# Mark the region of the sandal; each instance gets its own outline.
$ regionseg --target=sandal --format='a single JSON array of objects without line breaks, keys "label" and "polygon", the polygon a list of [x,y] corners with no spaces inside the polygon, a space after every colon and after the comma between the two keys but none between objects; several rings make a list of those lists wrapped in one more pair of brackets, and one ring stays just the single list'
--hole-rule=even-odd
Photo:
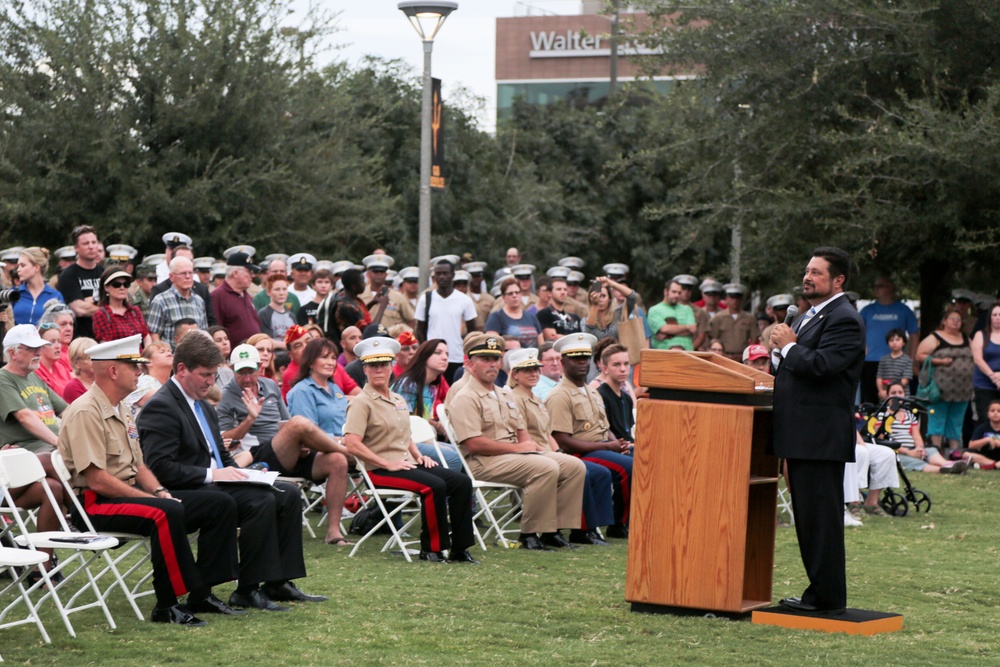
[{"label": "sandal", "polygon": [[334,546],[352,546],[355,544],[349,541],[345,537],[340,537],[326,542],[327,545]]},{"label": "sandal", "polygon": [[868,515],[871,516],[885,517],[889,515],[878,505],[872,506],[862,505],[863,512]]}]

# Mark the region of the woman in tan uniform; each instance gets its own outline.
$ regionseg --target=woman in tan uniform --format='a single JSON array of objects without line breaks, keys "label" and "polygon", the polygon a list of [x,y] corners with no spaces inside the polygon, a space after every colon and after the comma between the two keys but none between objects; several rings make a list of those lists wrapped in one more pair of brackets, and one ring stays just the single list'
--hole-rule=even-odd
[{"label": "woman in tan uniform", "polygon": [[362,362],[367,381],[366,387],[348,404],[344,434],[345,444],[350,453],[364,462],[372,482],[377,487],[407,491],[421,495],[421,544],[420,559],[438,563],[453,562],[478,563],[467,550],[474,542],[471,505],[472,485],[469,477],[457,471],[442,468],[432,459],[421,454],[411,439],[408,406],[402,397],[390,391],[391,367],[400,344],[391,338],[375,337],[358,343],[354,352]]},{"label": "woman in tan uniform", "polygon": [[[544,402],[531,392],[539,381],[541,364],[538,358],[538,350],[534,348],[523,348],[509,352],[508,358],[510,367],[508,385],[512,388],[510,395],[514,399],[525,418],[527,431],[533,441],[550,447],[554,452],[559,449],[551,433],[551,419]],[[610,470],[592,462],[584,461],[586,474],[583,498],[583,519],[581,528],[571,530],[569,538],[571,543],[598,545],[608,545],[596,528],[615,524],[612,494],[612,476]]]}]

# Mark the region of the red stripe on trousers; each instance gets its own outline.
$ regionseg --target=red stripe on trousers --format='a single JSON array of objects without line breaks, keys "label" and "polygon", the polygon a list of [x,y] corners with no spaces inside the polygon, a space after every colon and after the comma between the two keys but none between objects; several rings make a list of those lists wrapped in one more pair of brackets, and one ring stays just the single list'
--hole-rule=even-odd
[{"label": "red stripe on trousers", "polygon": [[369,471],[369,476],[374,484],[378,487],[392,488],[420,494],[423,498],[424,506],[424,513],[430,540],[430,550],[434,552],[441,552],[440,530],[437,522],[435,501],[431,487],[422,484],[402,477],[395,477],[381,476]]},{"label": "red stripe on trousers", "polygon": [[627,524],[629,516],[630,504],[630,485],[628,473],[624,467],[610,461],[598,458],[593,458],[583,457],[583,460],[592,462],[607,468],[620,476],[621,484],[622,501],[624,506],[621,521],[623,525]]},{"label": "red stripe on trousers", "polygon": [[84,490],[84,507],[86,512],[91,515],[114,516],[131,516],[154,521],[158,534],[161,551],[175,595],[180,596],[187,592],[187,588],[177,560],[169,525],[164,511],[151,506],[136,504],[98,503],[96,493],[89,490]]}]

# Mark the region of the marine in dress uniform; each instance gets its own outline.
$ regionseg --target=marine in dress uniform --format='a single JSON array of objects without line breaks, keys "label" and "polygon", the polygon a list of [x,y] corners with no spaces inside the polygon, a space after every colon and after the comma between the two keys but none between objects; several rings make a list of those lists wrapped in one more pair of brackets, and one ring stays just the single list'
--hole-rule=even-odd
[{"label": "marine in dress uniform", "polygon": [[477,327],[482,330],[488,317],[496,304],[496,299],[488,293],[482,291],[482,284],[487,263],[481,262],[468,262],[461,267],[469,273],[470,278],[468,294],[475,304],[477,313]]},{"label": "marine in dress uniform", "polygon": [[596,338],[590,334],[581,333],[563,337],[555,343],[554,349],[562,355],[563,378],[546,399],[545,404],[551,416],[553,437],[562,449],[587,461],[607,468],[612,475],[615,524],[608,529],[608,536],[627,538],[632,470],[631,443],[613,437],[605,411],[604,403],[598,391],[588,386],[586,380]]},{"label": "marine in dress uniform", "polygon": [[[119,402],[134,389],[138,372],[135,364],[147,361],[139,356],[140,334],[90,347],[85,352],[94,361],[95,384],[65,411],[58,447],[72,476],[71,481],[92,524],[97,531],[117,531],[145,535],[151,538],[153,581],[156,603],[151,620],[191,626],[204,625],[192,612],[234,615],[246,613],[229,608],[211,594],[211,586],[237,578],[237,510],[235,501],[224,495],[195,490],[167,490],[144,464],[133,413]],[[197,565],[186,535],[199,530]],[[177,597],[190,591],[187,605],[179,605]],[[77,526],[87,529],[81,517],[72,517]]]},{"label": "marine in dress uniform", "polygon": [[[364,258],[363,262],[367,276],[367,285],[365,291],[358,297],[366,306],[377,300],[379,291],[386,283],[388,271],[394,263],[393,258],[383,254],[374,254]],[[400,324],[404,324],[412,328],[415,326],[415,307],[402,293],[388,288],[388,300],[385,308],[385,312],[380,322],[389,330]],[[377,302],[369,307],[373,322],[377,321],[381,306]]]},{"label": "marine in dress uniform", "polygon": [[719,340],[724,347],[726,356],[737,361],[741,360],[742,353],[745,348],[759,339],[759,331],[755,317],[741,308],[746,289],[742,284],[730,283],[723,286],[726,297],[726,310],[712,318],[710,325],[710,337]]},{"label": "marine in dress uniform", "polygon": [[411,438],[408,406],[402,396],[390,391],[391,366],[400,347],[397,341],[383,336],[364,340],[357,344],[355,352],[363,365],[368,380],[363,391],[349,403],[344,431],[347,451],[365,462],[372,483],[381,488],[397,489],[419,494],[421,498],[421,544],[420,559],[438,563],[453,562],[478,563],[467,551],[474,542],[472,515],[472,484],[470,478],[458,471],[439,467],[436,461],[421,454]]},{"label": "marine in dress uniform", "polygon": [[[473,333],[464,340],[463,351],[468,358],[467,373],[473,376],[447,409],[460,446],[475,478],[521,486],[524,490],[520,542],[525,549],[546,551],[550,546],[565,547],[570,544],[558,531],[563,528],[575,529],[581,526],[582,499],[585,480],[585,465],[572,457],[554,452],[529,438],[523,413],[512,398],[499,394],[494,385],[504,347],[503,338],[483,333]],[[529,452],[539,452],[532,456],[524,456]]]},{"label": "marine in dress uniform", "polygon": [[774,322],[768,326],[761,332],[761,341],[765,342],[770,340],[770,335],[777,324],[784,322],[788,307],[794,304],[795,298],[792,294],[775,294],[767,300],[766,304],[771,310],[774,316]]}]

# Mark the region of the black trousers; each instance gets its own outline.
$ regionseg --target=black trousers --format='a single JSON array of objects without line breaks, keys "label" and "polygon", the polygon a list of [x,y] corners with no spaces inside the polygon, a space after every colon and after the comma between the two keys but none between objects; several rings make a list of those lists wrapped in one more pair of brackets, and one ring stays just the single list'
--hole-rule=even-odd
[{"label": "black trousers", "polygon": [[836,461],[788,459],[788,483],[792,501],[796,532],[801,556],[810,584],[801,597],[803,602],[827,609],[846,607],[847,597],[846,570],[846,558],[844,542],[844,503],[843,480],[845,463]]},{"label": "black trousers", "polygon": [[448,549],[459,551],[467,549],[473,545],[474,541],[471,506],[472,488],[471,479],[463,473],[440,467],[428,468],[419,467],[410,470],[392,471],[377,469],[369,471],[369,476],[376,487],[407,491],[421,495],[421,514],[422,526],[420,536],[422,550],[436,552]]},{"label": "black trousers", "polygon": [[302,549],[302,508],[300,492],[296,486],[283,482],[276,482],[274,488],[245,484],[208,484],[203,489],[231,498],[237,507],[239,532],[239,586],[246,587],[265,582],[280,582],[305,577],[306,573]]},{"label": "black trousers", "polygon": [[[128,532],[150,537],[154,588],[159,608],[177,604],[177,597],[189,591],[206,591],[212,586],[237,578],[237,505],[230,497],[198,490],[171,492],[180,501],[156,498],[104,498],[91,491],[84,491],[84,507],[96,531]],[[188,534],[200,530],[198,541],[198,558],[196,563],[187,538]],[[79,528],[85,525],[79,516],[73,516],[74,522]]]},{"label": "black trousers", "polygon": [[867,403],[878,404],[879,400],[878,397],[877,378],[878,362],[871,362],[865,361],[862,369],[862,373],[860,381],[860,387],[861,403]]}]

